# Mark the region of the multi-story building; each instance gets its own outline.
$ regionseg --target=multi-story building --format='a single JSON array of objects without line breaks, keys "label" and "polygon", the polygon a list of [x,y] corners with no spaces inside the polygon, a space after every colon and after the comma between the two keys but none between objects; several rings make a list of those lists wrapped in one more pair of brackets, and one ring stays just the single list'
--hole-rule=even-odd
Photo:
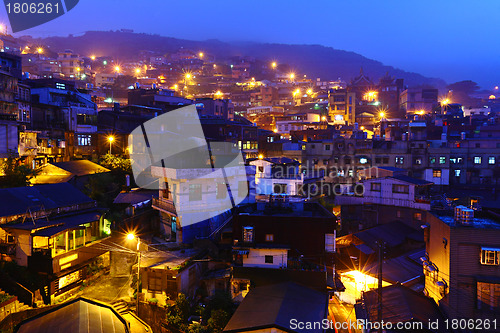
[{"label": "multi-story building", "polygon": [[18,94],[18,79],[20,78],[21,64],[21,58],[15,55],[2,52],[0,52],[0,59],[1,63],[0,68],[0,157],[7,157],[11,155],[17,155],[18,137],[18,127],[19,113],[16,98]]},{"label": "multi-story building", "polygon": [[63,52],[59,52],[57,60],[61,66],[61,73],[67,78],[81,78],[81,76],[84,72],[83,64],[83,60],[80,55],[76,54],[71,50],[66,50]]},{"label": "multi-story building", "polygon": [[341,125],[350,125],[354,124],[356,115],[356,93],[349,91],[346,89],[330,89],[328,94],[329,108],[329,116],[331,120],[334,124]]},{"label": "multi-story building", "polygon": [[437,211],[430,214],[424,227],[427,257],[422,258],[425,277],[425,290],[428,295],[433,298],[450,318],[459,318],[500,320],[500,306],[500,222],[497,214],[486,211],[480,212],[461,206],[455,206],[455,213],[448,211]]},{"label": "multi-story building", "polygon": [[407,88],[401,92],[400,97],[400,108],[406,115],[411,116],[415,114],[423,114],[432,112],[438,105],[438,89],[430,88]]},{"label": "multi-story building", "polygon": [[9,198],[9,204],[2,209],[0,216],[0,250],[2,261],[15,261],[18,265],[28,267],[31,271],[41,273],[40,278],[46,286],[46,303],[58,296],[76,287],[85,277],[86,267],[99,257],[109,263],[109,252],[103,249],[100,243],[110,235],[110,222],[101,217],[103,212],[98,209],[95,202],[68,183],[61,183],[24,187],[0,189],[0,197]]}]

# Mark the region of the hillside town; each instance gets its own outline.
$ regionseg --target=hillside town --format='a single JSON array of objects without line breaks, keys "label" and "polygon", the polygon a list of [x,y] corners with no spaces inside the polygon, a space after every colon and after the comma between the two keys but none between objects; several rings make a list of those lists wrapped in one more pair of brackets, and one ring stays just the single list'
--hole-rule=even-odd
[{"label": "hillside town", "polygon": [[[500,329],[500,263],[500,92],[498,86],[480,90],[476,82],[464,80],[441,87],[409,84],[389,72],[373,78],[361,67],[350,76],[331,80],[300,71],[298,65],[246,55],[222,58],[210,50],[183,48],[168,54],[139,49],[134,60],[112,57],[103,50],[81,55],[70,49],[56,49],[36,39],[0,33],[0,332],[52,332],[103,326],[103,332],[383,332],[459,332]],[[160,138],[171,130],[169,121],[156,128],[148,123],[192,109],[206,142],[191,161],[173,153],[169,161],[141,167],[136,138],[141,136],[143,153],[162,154],[183,142]],[[224,173],[205,173],[217,167]],[[467,326],[469,319],[483,326]]]}]

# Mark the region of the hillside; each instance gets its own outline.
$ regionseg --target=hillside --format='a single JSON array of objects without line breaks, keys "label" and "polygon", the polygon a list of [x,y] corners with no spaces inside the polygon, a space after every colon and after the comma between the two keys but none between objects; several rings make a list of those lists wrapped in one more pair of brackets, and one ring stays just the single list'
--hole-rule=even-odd
[{"label": "hillside", "polygon": [[307,74],[311,77],[332,80],[339,78],[348,81],[357,75],[362,66],[365,74],[376,81],[387,72],[393,76],[405,79],[405,84],[412,86],[426,84],[441,88],[447,85],[442,79],[428,78],[416,73],[408,72],[388,66],[353,52],[345,51],[319,45],[292,45],[246,42],[228,43],[215,40],[197,41],[185,40],[155,35],[113,31],[90,31],[80,36],[53,37],[37,40],[42,44],[50,46],[52,51],[70,49],[83,55],[110,55],[120,60],[131,60],[136,59],[140,50],[148,50],[164,54],[177,51],[181,47],[194,50],[203,50],[208,53],[214,54],[218,60],[226,59],[232,56],[251,56],[265,61],[273,59],[277,59],[280,63],[288,63],[291,67]]}]

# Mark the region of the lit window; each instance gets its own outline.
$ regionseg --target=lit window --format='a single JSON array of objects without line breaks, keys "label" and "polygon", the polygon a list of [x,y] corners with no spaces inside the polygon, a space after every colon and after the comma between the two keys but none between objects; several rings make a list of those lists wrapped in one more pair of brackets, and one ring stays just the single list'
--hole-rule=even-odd
[{"label": "lit window", "polygon": [[429,159],[429,163],[432,164],[436,163],[436,157],[430,157]]},{"label": "lit window", "polygon": [[243,242],[248,243],[254,242],[253,241],[254,233],[254,228],[250,226],[245,226],[243,229]]},{"label": "lit window", "polygon": [[442,156],[440,156],[439,160],[439,164],[445,164],[446,162],[446,157]]},{"label": "lit window", "polygon": [[456,169],[458,170],[454,170],[455,175],[456,177],[460,177],[461,171],[462,170]]},{"label": "lit window", "polygon": [[363,157],[359,159],[359,163],[362,164],[366,164],[368,162],[367,158]]},{"label": "lit window", "polygon": [[497,310],[500,306],[500,284],[496,283],[482,282],[477,281],[477,307],[480,309],[493,310]]},{"label": "lit window", "polygon": [[400,156],[398,157],[396,157],[396,164],[404,164],[404,157]]},{"label": "lit window", "polygon": [[492,165],[495,164],[495,157],[491,156],[488,158],[488,164]]},{"label": "lit window", "polygon": [[420,213],[414,213],[414,219],[420,221],[422,220],[422,214]]},{"label": "lit window", "polygon": [[500,252],[500,248],[492,248],[482,247],[481,250],[481,264],[486,265],[499,265]]},{"label": "lit window", "polygon": [[419,165],[423,164],[422,163],[422,159],[420,158],[416,158],[414,164]]},{"label": "lit window", "polygon": [[434,169],[433,172],[433,178],[440,178],[442,173],[440,169]]},{"label": "lit window", "polygon": [[481,164],[482,162],[482,157],[478,156],[475,156],[474,159],[474,164]]},{"label": "lit window", "polygon": [[274,240],[274,235],[272,234],[266,234],[266,241],[269,242],[273,242]]}]

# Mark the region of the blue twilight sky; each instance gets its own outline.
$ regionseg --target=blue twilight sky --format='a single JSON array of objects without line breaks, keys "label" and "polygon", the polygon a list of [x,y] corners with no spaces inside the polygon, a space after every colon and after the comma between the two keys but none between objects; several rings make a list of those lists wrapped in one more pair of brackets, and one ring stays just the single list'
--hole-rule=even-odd
[{"label": "blue twilight sky", "polygon": [[[214,39],[225,41],[251,41],[306,44],[320,44],[354,52],[404,70],[417,72],[427,76],[439,77],[450,83],[461,80],[470,79],[479,83],[482,88],[489,89],[500,84],[500,44],[498,34],[500,30],[500,0],[396,0],[334,0],[320,1],[246,0],[212,0],[208,1],[184,0],[180,1],[160,0],[80,0],[79,4],[65,15],[41,26],[21,32],[15,36],[27,35],[42,36],[76,34],[91,30],[114,30],[124,28],[132,29],[136,32],[153,33],[165,36],[197,40]],[[7,22],[5,7],[0,7],[0,20]]]}]

